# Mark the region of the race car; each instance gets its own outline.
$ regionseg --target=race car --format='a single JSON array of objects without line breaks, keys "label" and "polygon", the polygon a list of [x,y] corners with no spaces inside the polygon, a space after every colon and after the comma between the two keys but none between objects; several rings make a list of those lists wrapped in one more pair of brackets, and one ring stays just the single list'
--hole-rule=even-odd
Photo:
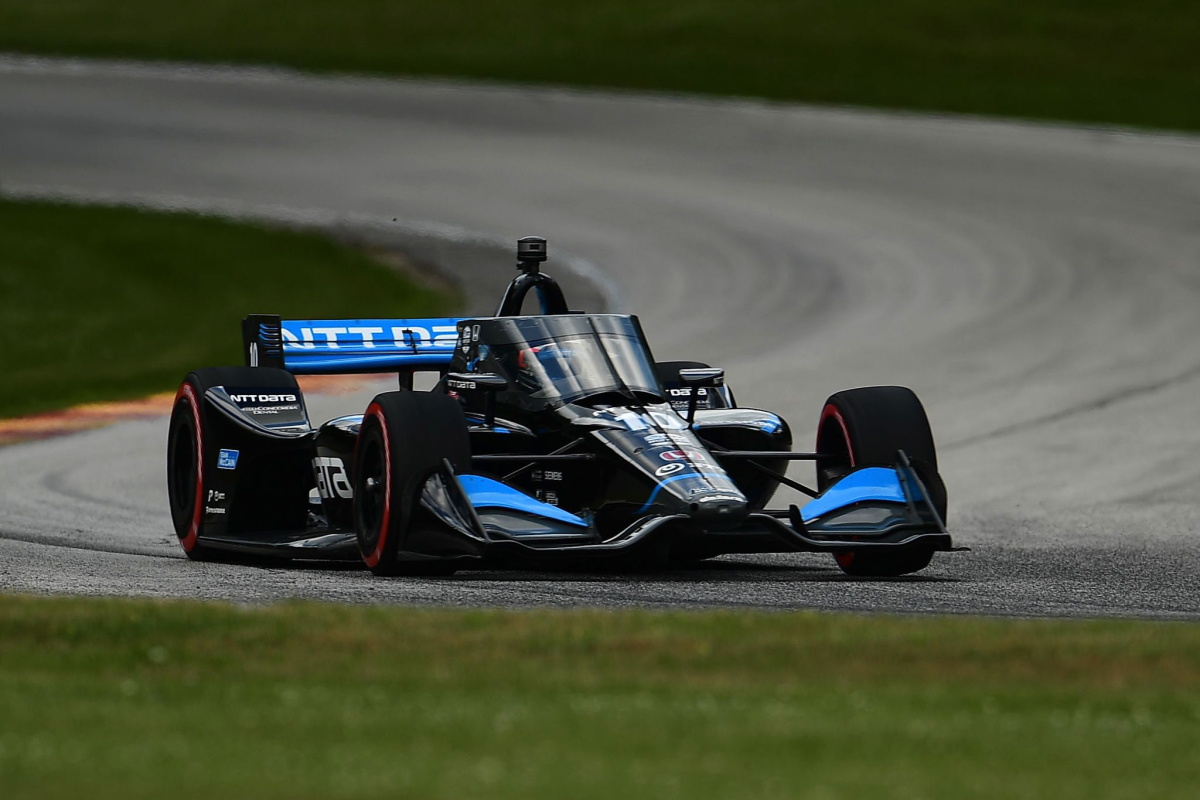
[{"label": "race car", "polygon": [[[198,369],[187,376],[177,393],[170,422],[167,459],[168,495],[175,531],[188,557],[201,560],[258,557],[361,560],[376,575],[447,575],[470,568],[533,568],[593,562],[620,569],[685,565],[727,553],[828,552],[845,574],[892,577],[922,570],[936,552],[956,549],[945,526],[947,502],[929,422],[916,394],[904,387],[868,387],[839,392],[829,398],[820,414],[814,451],[793,453],[790,426],[778,414],[738,405],[722,371],[701,362],[656,362],[636,315],[571,312],[557,283],[540,269],[547,256],[546,240],[528,236],[518,242],[518,270],[494,317],[461,319],[284,320],[274,315],[252,314],[243,321],[245,366]],[[378,394],[363,411],[312,426],[296,375],[395,373],[397,390]],[[802,506],[769,509],[769,501],[782,484],[812,498]],[[793,461],[816,462],[816,487],[810,488],[785,474]],[[437,384],[429,391],[414,390],[415,375],[430,372]],[[521,313],[531,291],[537,296],[541,314]]]}]

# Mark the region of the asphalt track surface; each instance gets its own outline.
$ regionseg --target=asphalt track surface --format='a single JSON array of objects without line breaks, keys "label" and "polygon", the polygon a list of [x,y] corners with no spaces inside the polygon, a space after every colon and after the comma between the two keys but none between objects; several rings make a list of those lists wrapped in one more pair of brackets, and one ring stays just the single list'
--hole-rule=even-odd
[{"label": "asphalt track surface", "polygon": [[[220,598],[252,602],[295,596],[340,601],[472,605],[712,606],[1012,614],[1199,616],[1200,604],[1200,141],[1184,137],[781,106],[419,83],[305,78],[281,73],[86,65],[10,60],[0,65],[0,192],[151,201],[325,220],[396,222],[398,236],[492,243],[538,232],[577,269],[601,269],[599,294],[642,318],[659,359],[700,359],[725,367],[742,403],[780,410],[806,448],[824,398],[840,388],[898,382],[918,391],[932,418],[950,498],[950,528],[972,553],[939,556],[925,573],[901,580],[850,580],[821,556],[729,558],[683,573],[634,575],[467,572],[448,580],[377,579],[360,570],[312,567],[284,569],[188,563],[173,538],[164,491],[165,420],[133,422],[75,436],[0,449],[0,590]],[[497,297],[511,274],[511,261],[498,257],[494,272],[474,272],[475,291]],[[315,417],[364,408],[367,394],[313,399]]]}]

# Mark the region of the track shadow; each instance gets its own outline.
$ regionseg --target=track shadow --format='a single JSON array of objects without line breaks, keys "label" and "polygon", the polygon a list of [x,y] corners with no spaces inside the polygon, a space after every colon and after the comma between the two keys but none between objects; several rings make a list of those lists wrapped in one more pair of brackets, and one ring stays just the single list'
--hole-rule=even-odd
[{"label": "track shadow", "polygon": [[616,583],[629,584],[688,583],[711,585],[716,584],[806,583],[894,583],[949,584],[958,583],[960,579],[944,576],[924,576],[919,574],[885,578],[848,576],[837,571],[803,567],[768,567],[739,565],[731,569],[703,570],[692,568],[684,570],[644,572],[547,571],[461,571],[441,580],[469,583]]},{"label": "track shadow", "polygon": [[[506,569],[491,567],[479,569],[465,568],[447,577],[401,577],[379,580],[431,580],[465,583],[552,583],[559,582],[622,583],[695,583],[699,584],[776,582],[785,583],[958,583],[961,579],[940,575],[918,574],[886,578],[847,576],[832,564],[804,563],[781,563],[723,559],[706,561],[674,568],[583,564]],[[337,572],[363,572],[366,568],[358,561],[284,561],[265,558],[243,558],[236,562],[244,566],[300,571]]]}]

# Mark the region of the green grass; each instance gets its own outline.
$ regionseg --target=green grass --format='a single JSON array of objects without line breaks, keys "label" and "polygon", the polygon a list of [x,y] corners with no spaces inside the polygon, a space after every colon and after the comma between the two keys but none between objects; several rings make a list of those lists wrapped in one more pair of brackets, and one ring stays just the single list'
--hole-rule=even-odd
[{"label": "green grass", "polygon": [[1104,621],[1073,622],[743,613],[551,612],[519,613],[291,604],[262,608],[147,601],[0,597],[0,793],[6,798],[112,797],[445,798],[906,798],[1192,798],[1200,776],[1200,625]]},{"label": "green grass", "polygon": [[191,215],[156,213],[133,209],[0,201],[0,350],[4,355],[0,394],[0,417],[67,406],[75,403],[124,398],[173,389],[189,370],[203,366],[241,363],[241,317],[252,312],[278,313],[295,318],[432,316],[449,308],[450,299],[419,286],[363,253],[314,234],[282,230]]},{"label": "green grass", "polygon": [[850,104],[1197,129],[1200,120],[1200,5],[1192,0],[754,0],[456,0],[178,0],[165,6],[157,0],[3,0],[0,4],[0,49],[42,54],[273,64],[306,69],[425,75],[739,95],[821,103]]}]

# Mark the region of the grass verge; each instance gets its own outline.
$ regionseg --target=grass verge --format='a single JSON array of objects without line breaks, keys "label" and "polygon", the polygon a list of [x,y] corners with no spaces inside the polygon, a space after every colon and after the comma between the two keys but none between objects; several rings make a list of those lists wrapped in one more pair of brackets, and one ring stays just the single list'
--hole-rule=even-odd
[{"label": "grass verge", "polygon": [[493,612],[290,604],[263,608],[124,600],[50,599],[0,596],[0,788],[6,798],[205,797],[637,798],[778,797],[1050,798],[1193,797],[1200,774],[1200,626],[1191,624],[864,617],[809,614],[593,612]]},{"label": "grass verge", "polygon": [[754,96],[785,100],[935,110],[1176,128],[1200,129],[1200,4],[1183,0],[1045,0],[1035,3],[987,0],[597,0],[568,4],[555,0],[339,0],[178,0],[165,9],[157,0],[8,0],[0,5],[0,50],[45,54],[287,65],[304,69],[442,76]]},{"label": "grass verge", "polygon": [[200,216],[52,203],[0,201],[0,350],[4,355],[4,374],[0,384],[0,418],[86,402],[121,399],[174,388],[191,368],[241,362],[240,319],[248,312],[269,312],[297,318],[434,316],[450,308],[452,299],[418,285],[365,254],[316,234],[269,228]]}]

